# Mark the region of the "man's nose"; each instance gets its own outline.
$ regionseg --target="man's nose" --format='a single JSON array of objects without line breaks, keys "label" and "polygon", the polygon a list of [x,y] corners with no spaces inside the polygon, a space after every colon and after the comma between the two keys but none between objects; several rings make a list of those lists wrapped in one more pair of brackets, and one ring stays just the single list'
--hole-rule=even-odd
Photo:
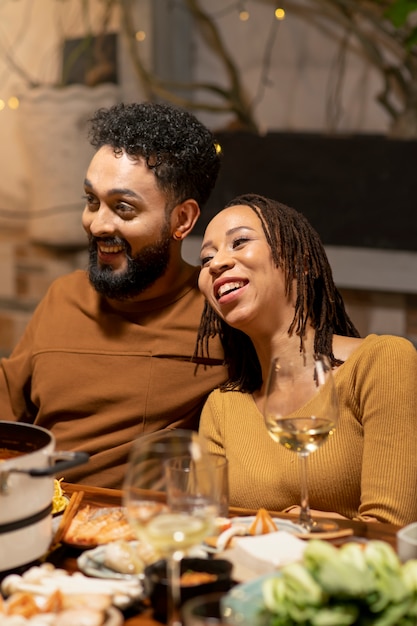
[{"label": "man's nose", "polygon": [[101,237],[109,234],[113,234],[115,230],[115,223],[114,214],[109,208],[102,204],[99,209],[94,213],[92,214],[90,224],[90,231],[93,236],[97,237]]}]

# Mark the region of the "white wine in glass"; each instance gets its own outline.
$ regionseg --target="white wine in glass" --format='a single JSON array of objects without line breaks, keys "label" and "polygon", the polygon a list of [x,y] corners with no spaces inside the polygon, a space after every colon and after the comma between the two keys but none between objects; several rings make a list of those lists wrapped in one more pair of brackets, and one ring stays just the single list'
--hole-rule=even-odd
[{"label": "white wine in glass", "polygon": [[205,450],[201,440],[196,432],[177,429],[156,432],[142,437],[135,442],[130,455],[128,470],[124,484],[124,501],[129,521],[139,540],[150,547],[155,552],[155,558],[166,558],[170,594],[168,600],[168,626],[180,626],[180,563],[187,550],[197,545],[208,535],[212,533],[218,510],[212,458]]},{"label": "white wine in glass", "polygon": [[325,443],[336,427],[339,415],[338,400],[330,362],[327,356],[309,353],[301,353],[295,357],[276,357],[272,359],[267,382],[264,409],[265,424],[271,437],[287,449],[297,453],[301,461],[301,506],[299,523],[310,532],[319,532],[337,529],[337,524],[332,521],[314,521],[310,514],[308,491],[307,460],[309,455]]}]

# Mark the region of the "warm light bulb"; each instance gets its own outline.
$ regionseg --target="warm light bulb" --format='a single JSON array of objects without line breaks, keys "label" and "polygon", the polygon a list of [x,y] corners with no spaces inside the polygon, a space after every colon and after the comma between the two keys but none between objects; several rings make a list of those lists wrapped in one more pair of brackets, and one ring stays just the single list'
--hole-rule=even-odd
[{"label": "warm light bulb", "polygon": [[250,15],[248,11],[244,10],[243,10],[239,12],[239,19],[242,21],[246,21],[249,19]]},{"label": "warm light bulb", "polygon": [[275,17],[277,20],[281,20],[285,19],[285,10],[282,8],[276,8],[275,11]]},{"label": "warm light bulb", "polygon": [[136,41],[141,42],[145,40],[146,39],[146,35],[145,31],[141,30],[135,33],[135,37]]},{"label": "warm light bulb", "polygon": [[14,110],[18,108],[20,104],[19,100],[17,97],[13,96],[8,99],[8,104],[9,108]]}]

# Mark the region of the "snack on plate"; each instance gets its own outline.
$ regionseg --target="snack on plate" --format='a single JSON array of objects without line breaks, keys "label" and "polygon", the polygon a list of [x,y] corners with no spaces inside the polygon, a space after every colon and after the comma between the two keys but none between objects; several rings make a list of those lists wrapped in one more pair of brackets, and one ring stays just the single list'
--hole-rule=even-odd
[{"label": "snack on plate", "polygon": [[54,515],[60,513],[64,511],[69,501],[65,495],[61,485],[63,478],[58,479],[54,479],[54,489],[52,501],[52,514]]},{"label": "snack on plate", "polygon": [[252,536],[266,534],[272,532],[276,532],[278,529],[274,521],[268,512],[263,508],[261,508],[250,525],[230,522],[228,526],[216,537],[210,537],[206,538],[205,543],[211,547],[221,551],[227,548],[232,547],[234,538],[236,536]]},{"label": "snack on plate", "polygon": [[72,521],[69,528],[64,537],[64,542],[81,546],[93,546],[103,544],[122,539],[126,541],[135,540],[135,535],[127,519],[125,511],[122,507],[114,507],[98,509],[88,505],[77,512]]},{"label": "snack on plate", "polygon": [[[79,572],[70,574],[65,570],[55,567],[49,563],[45,563],[39,566],[32,566],[21,575],[15,574],[8,574],[1,583],[1,593],[8,598],[5,602],[9,602],[10,598],[19,593],[29,594],[43,603],[56,592],[60,592],[65,599],[66,606],[80,606],[82,596],[89,598],[95,598],[97,603],[102,596],[100,603],[105,602],[107,607],[111,604],[123,609],[141,597],[143,590],[142,585],[138,577],[134,577],[130,580],[101,579],[92,577],[88,577]],[[87,606],[94,606],[91,602],[87,601]],[[4,624],[0,619],[1,626]]]},{"label": "snack on plate", "polygon": [[217,517],[215,520],[215,528],[218,534],[226,530],[232,526],[232,523],[230,519],[225,517]]},{"label": "snack on plate", "polygon": [[108,543],[103,550],[103,565],[112,570],[124,574],[137,574],[142,573],[146,565],[154,561],[157,557],[151,548],[138,542],[129,542],[122,540]]},{"label": "snack on plate", "polygon": [[65,596],[58,588],[48,596],[38,595],[28,592],[16,591],[5,600],[0,597],[0,622],[2,626],[26,625],[47,626],[73,626],[78,623],[87,626],[102,626],[106,620],[106,614],[111,605],[111,598],[107,595],[99,595],[85,594]]},{"label": "snack on plate", "polygon": [[180,583],[181,587],[187,587],[200,585],[210,583],[216,581],[218,577],[218,575],[207,572],[202,572],[198,571],[188,570],[181,575],[180,579]]},{"label": "snack on plate", "polygon": [[249,528],[248,534],[253,536],[267,534],[278,530],[277,526],[266,509],[262,508],[258,511],[254,520]]}]

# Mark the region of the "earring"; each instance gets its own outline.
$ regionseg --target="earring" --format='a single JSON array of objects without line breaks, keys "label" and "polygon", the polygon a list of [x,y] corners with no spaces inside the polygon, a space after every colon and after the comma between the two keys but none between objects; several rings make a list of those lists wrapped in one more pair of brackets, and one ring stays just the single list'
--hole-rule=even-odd
[{"label": "earring", "polygon": [[180,230],[176,230],[173,235],[174,239],[179,240],[177,241],[182,240],[182,232]]}]

